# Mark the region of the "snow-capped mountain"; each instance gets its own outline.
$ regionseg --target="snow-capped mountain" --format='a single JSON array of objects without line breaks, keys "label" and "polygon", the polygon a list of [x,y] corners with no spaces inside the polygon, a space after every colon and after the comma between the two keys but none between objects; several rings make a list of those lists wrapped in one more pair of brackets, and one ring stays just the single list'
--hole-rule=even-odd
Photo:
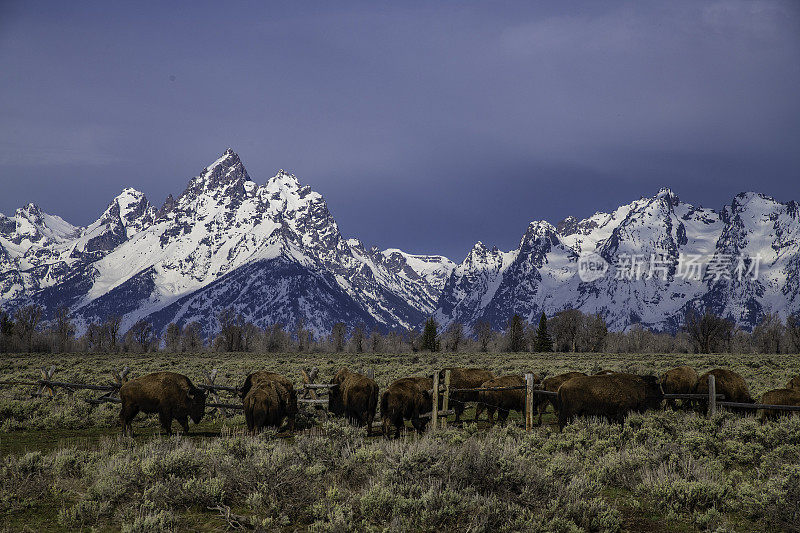
[{"label": "snow-capped mountain", "polygon": [[[610,213],[598,213],[582,221],[570,217],[556,225],[532,221],[515,250],[503,252],[478,242],[459,266],[441,255],[413,255],[397,249],[380,250],[342,236],[322,196],[284,170],[260,185],[251,179],[238,156],[230,149],[196,176],[176,199],[171,195],[157,208],[139,191],[126,188],[91,225],[79,228],[30,204],[10,217],[0,215],[0,307],[9,310],[32,302],[42,305],[48,318],[60,307],[68,308],[82,331],[92,322],[120,315],[123,331],[142,318],[162,332],[170,322],[182,324],[198,320],[209,334],[218,329],[216,317],[222,309],[232,308],[260,327],[280,322],[290,328],[300,320],[318,336],[327,334],[335,322],[385,329],[415,327],[432,314],[445,325],[457,320],[470,327],[481,319],[500,329],[515,311],[533,322],[543,310],[550,314],[570,307],[603,314],[612,329],[623,329],[636,322],[655,329],[676,329],[688,308],[709,308],[749,328],[768,310],[785,314],[800,310],[799,281],[800,224],[797,203],[784,204],[754,193],[741,194],[720,211],[690,206],[664,188],[653,198],[641,198]],[[685,276],[685,259],[694,255],[716,262],[728,257],[747,257],[741,266],[752,271],[754,257],[760,257],[758,278],[713,277],[704,269],[698,279]],[[612,265],[606,276],[583,282],[577,267],[590,252]],[[649,267],[657,256],[656,276],[619,275],[626,257],[636,256]]]},{"label": "snow-capped mountain", "polygon": [[42,304],[51,313],[60,306],[67,306],[82,327],[113,315],[121,316],[123,330],[140,319],[149,319],[159,331],[172,321],[182,324],[197,320],[209,331],[215,330],[218,311],[229,306],[260,327],[279,322],[291,327],[300,319],[318,335],[326,334],[336,321],[382,328],[413,327],[434,311],[443,281],[454,264],[440,256],[417,256],[394,250],[367,249],[357,240],[343,238],[321,195],[300,184],[296,177],[282,171],[261,186],[251,180],[238,156],[230,149],[190,181],[185,191],[176,200],[170,196],[160,209],[153,208],[141,192],[126,188],[96,221],[85,228],[76,228],[31,206],[17,212],[15,219],[0,218],[2,265],[0,279],[4,308],[31,302]]},{"label": "snow-capped mountain", "polygon": [[[513,312],[534,323],[542,311],[549,315],[570,308],[603,315],[612,329],[621,330],[638,323],[655,330],[676,330],[689,310],[711,310],[750,330],[765,312],[777,312],[783,316],[800,311],[798,288],[800,252],[800,219],[796,202],[783,203],[756,193],[740,194],[720,212],[684,203],[669,189],[662,189],[653,198],[641,198],[610,213],[598,213],[582,221],[570,216],[555,227],[546,222],[531,222],[517,249],[509,252],[489,251],[480,241],[452,274],[442,292],[436,318],[444,324],[459,321],[470,326],[483,319],[499,329]],[[583,281],[578,273],[579,262],[591,254],[601,257],[609,266],[606,275]]]}]

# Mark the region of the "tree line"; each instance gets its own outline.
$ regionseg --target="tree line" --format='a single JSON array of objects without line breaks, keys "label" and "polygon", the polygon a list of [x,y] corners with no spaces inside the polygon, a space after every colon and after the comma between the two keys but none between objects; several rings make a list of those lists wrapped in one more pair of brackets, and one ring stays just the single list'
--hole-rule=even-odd
[{"label": "tree line", "polygon": [[681,330],[674,334],[650,331],[638,323],[624,332],[610,332],[602,315],[567,309],[548,318],[543,312],[536,324],[530,324],[517,314],[510,316],[503,331],[496,331],[488,321],[479,321],[469,334],[463,324],[455,321],[442,330],[431,316],[422,329],[382,332],[362,324],[351,327],[342,322],[334,324],[329,334],[315,337],[301,319],[290,328],[280,324],[258,327],[230,308],[217,314],[218,334],[209,337],[204,334],[200,323],[192,322],[182,326],[171,322],[160,337],[147,320],[140,320],[125,331],[121,331],[122,318],[114,315],[101,322],[90,323],[81,337],[76,335],[77,329],[66,308],[59,309],[52,320],[44,321],[41,307],[33,305],[18,308],[12,315],[0,310],[0,352],[10,353],[31,352],[142,353],[160,351],[172,353],[213,351],[228,352],[401,353],[424,351],[467,352],[599,352],[622,353],[760,353],[771,354],[800,352],[800,314],[791,315],[784,323],[778,314],[766,313],[751,333],[737,327],[733,322],[710,313],[688,312]]}]

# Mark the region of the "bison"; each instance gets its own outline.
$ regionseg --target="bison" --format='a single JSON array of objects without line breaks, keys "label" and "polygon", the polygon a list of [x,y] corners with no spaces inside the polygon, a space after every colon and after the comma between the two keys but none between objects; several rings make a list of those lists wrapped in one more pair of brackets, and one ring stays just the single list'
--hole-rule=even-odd
[{"label": "bison", "polygon": [[[498,422],[504,424],[511,409],[524,414],[526,399],[526,389],[491,391],[482,391],[478,394],[479,400],[476,410],[476,419],[486,409],[489,423],[494,425],[494,414],[498,412]],[[526,385],[525,379],[518,375],[507,375],[490,380],[481,384],[481,388],[524,386]],[[534,379],[535,383],[540,381],[537,375]],[[534,395],[534,403],[538,396]]]},{"label": "bison", "polygon": [[[488,370],[477,368],[452,368],[440,370],[440,384],[444,383],[445,370],[450,370],[450,388],[457,389],[478,388],[483,383],[494,378],[494,374]],[[455,412],[455,422],[459,424],[461,416],[466,408],[466,402],[479,402],[479,393],[471,391],[462,391],[450,393],[450,406]],[[477,421],[478,414],[476,409],[475,421]]]},{"label": "bison", "polygon": [[133,436],[131,422],[139,411],[150,414],[157,413],[164,433],[172,434],[172,421],[176,418],[188,435],[188,418],[191,417],[195,424],[199,423],[205,412],[206,392],[194,386],[187,376],[171,372],[159,372],[149,374],[127,382],[120,389],[120,396],[122,403],[120,418],[123,434]]},{"label": "bison", "polygon": [[289,427],[289,431],[294,431],[295,419],[298,411],[297,402],[297,394],[291,381],[287,378],[279,374],[268,371],[256,371],[248,375],[239,391],[240,396],[244,401],[253,386],[259,383],[270,382],[274,382],[286,391],[286,416],[288,420]]},{"label": "bison", "polygon": [[411,377],[399,379],[391,383],[381,397],[381,406],[382,428],[383,434],[388,437],[391,425],[395,427],[395,438],[399,436],[405,419],[411,420],[413,427],[419,432],[424,431],[427,422],[419,416],[432,410],[432,397],[431,392],[433,385],[433,379],[424,377]]},{"label": "bison", "polygon": [[[788,388],[781,388],[768,391],[763,394],[759,403],[771,405],[777,405],[800,406],[800,389]],[[761,421],[763,422],[769,419],[773,419],[783,415],[788,415],[793,412],[773,409],[765,409],[761,411]]]},{"label": "bison", "polygon": [[375,381],[361,374],[351,372],[346,368],[341,368],[329,383],[339,385],[329,390],[329,410],[338,416],[344,416],[360,426],[366,424],[368,437],[372,435],[372,427],[376,411],[378,396],[378,387]]},{"label": "bison", "polygon": [[[665,394],[690,394],[694,393],[697,387],[698,377],[697,371],[688,366],[682,366],[667,371],[662,375],[660,381],[662,389]],[[691,403],[684,400],[683,405],[688,405]]]},{"label": "bison", "polygon": [[695,392],[699,394],[708,394],[708,375],[715,375],[715,387],[716,393],[724,395],[724,401],[744,403],[755,403],[749,392],[747,384],[740,375],[730,370],[718,368],[707,372],[703,374],[699,377]]},{"label": "bison", "polygon": [[787,383],[786,388],[795,389],[796,389],[800,390],[800,376],[797,376],[793,378]]},{"label": "bison", "polygon": [[244,413],[248,430],[253,434],[260,432],[265,426],[279,427],[288,414],[289,403],[291,399],[289,392],[281,381],[266,380],[254,383],[243,400]]},{"label": "bison", "polygon": [[564,383],[558,388],[559,422],[561,429],[576,416],[602,416],[614,421],[622,422],[627,414],[632,411],[640,412],[660,406],[664,396],[656,376],[643,376],[621,373],[611,375],[589,376],[575,376]]},{"label": "bison", "polygon": [[[561,385],[573,377],[586,376],[586,374],[579,372],[569,372],[543,379],[541,384],[541,388],[546,391],[556,393]],[[554,412],[558,413],[558,403],[555,396],[551,396],[549,400],[541,401],[538,404],[538,412],[539,414],[537,424],[541,425],[542,421],[542,417],[547,408],[548,403],[553,406]]]}]

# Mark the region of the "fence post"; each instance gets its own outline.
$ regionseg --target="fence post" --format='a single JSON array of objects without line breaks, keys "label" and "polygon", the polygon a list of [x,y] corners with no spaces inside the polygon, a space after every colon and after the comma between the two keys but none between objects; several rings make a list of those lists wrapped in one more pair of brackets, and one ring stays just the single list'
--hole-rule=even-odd
[{"label": "fence post", "polygon": [[526,390],[525,419],[526,431],[531,431],[533,426],[533,393],[534,375],[531,373],[525,373]]},{"label": "fence post", "polygon": [[716,392],[715,377],[713,374],[709,374],[708,379],[708,392],[709,396],[708,403],[708,416],[711,417],[716,414]]},{"label": "fence post", "polygon": [[[450,370],[445,370],[444,381],[444,388],[445,386],[444,395],[442,401],[442,411],[447,412],[449,409],[450,382],[451,372]],[[442,420],[442,428],[447,428],[447,415]]]},{"label": "fence post", "polygon": [[439,390],[438,392],[439,384],[439,373],[435,372],[433,376],[433,388],[432,411],[432,429],[434,432],[437,428],[438,420],[438,408]]},{"label": "fence post", "polygon": [[366,376],[371,379],[374,380],[375,374],[374,368],[370,367],[366,372]]},{"label": "fence post", "polygon": [[[41,371],[42,379],[46,381],[51,381],[56,369],[55,365],[53,365],[48,369],[42,366]],[[40,385],[37,391],[37,395],[41,395],[46,389],[52,398],[55,394],[55,390],[49,385],[40,384]]]},{"label": "fence post", "polygon": [[[207,380],[207,384],[211,387],[213,387],[218,371],[215,367],[210,373],[207,371],[205,372]],[[207,389],[208,396],[210,396],[214,403],[222,403],[215,389],[211,388]],[[222,408],[214,408],[217,409],[221,412],[223,416],[227,418],[228,415],[226,409],[221,407]]]}]

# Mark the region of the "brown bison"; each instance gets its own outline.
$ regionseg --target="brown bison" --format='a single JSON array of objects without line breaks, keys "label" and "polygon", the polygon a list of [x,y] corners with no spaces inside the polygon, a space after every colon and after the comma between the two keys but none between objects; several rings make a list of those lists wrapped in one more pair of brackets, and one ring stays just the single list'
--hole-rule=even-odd
[{"label": "brown bison", "polygon": [[[543,390],[556,393],[561,385],[565,382],[574,377],[586,376],[586,374],[579,372],[568,372],[544,379],[541,384],[542,391]],[[543,415],[546,411],[548,404],[553,406],[554,412],[558,413],[558,404],[556,396],[550,396],[549,399],[538,402],[538,410],[539,414],[537,424],[541,425]]]},{"label": "brown bison", "polygon": [[430,391],[433,387],[433,378],[420,377],[400,378],[391,383],[381,397],[381,413],[383,434],[388,437],[391,426],[395,426],[395,437],[399,437],[405,419],[411,420],[413,427],[419,432],[424,431],[427,422],[419,416],[432,410],[432,396]]},{"label": "brown bison", "polygon": [[[476,408],[476,420],[485,408],[487,412],[487,417],[490,424],[494,425],[494,416],[496,411],[498,414],[498,420],[501,424],[505,423],[510,411],[514,410],[521,413],[525,413],[526,393],[525,389],[517,390],[491,391],[483,391],[479,393],[479,402]],[[496,378],[485,382],[481,384],[482,388],[524,386],[526,385],[525,379],[521,376],[517,375],[510,375]],[[534,380],[535,383],[540,381],[537,376]],[[540,396],[534,395],[534,402]]]},{"label": "brown bison", "polygon": [[[800,406],[800,389],[786,388],[781,388],[768,391],[763,394],[759,403],[771,405],[777,405]],[[782,415],[787,415],[792,414],[792,411],[787,411],[772,409],[765,409],[761,411],[761,421],[763,422],[769,419],[774,419]]]},{"label": "brown bison", "polygon": [[248,429],[253,435],[267,426],[278,428],[287,416],[290,396],[284,385],[276,381],[262,381],[254,384],[250,389],[243,401],[244,413]]},{"label": "brown bison", "polygon": [[205,391],[194,386],[187,376],[171,372],[159,372],[149,374],[127,382],[120,389],[120,396],[122,403],[120,418],[123,434],[133,436],[131,422],[139,411],[150,414],[158,413],[160,422],[165,433],[170,434],[173,419],[177,420],[188,435],[188,418],[191,417],[195,424],[199,423],[204,414],[206,398]]},{"label": "brown bison", "polygon": [[787,384],[786,388],[795,389],[800,389],[800,376],[795,376],[797,377],[792,378]]},{"label": "brown bison", "polygon": [[378,396],[378,387],[375,381],[361,374],[351,372],[346,368],[341,368],[329,383],[339,385],[329,390],[329,410],[337,416],[344,416],[360,426],[366,424],[368,436],[372,434],[372,427],[376,411]]},{"label": "brown bison", "polygon": [[622,422],[627,414],[632,411],[642,412],[647,409],[657,408],[663,399],[663,393],[656,377],[619,373],[610,375],[572,377],[558,388],[559,424],[562,429],[575,416],[602,416],[614,421]]},{"label": "brown bison", "polygon": [[[481,384],[494,378],[496,376],[490,371],[485,369],[475,368],[449,368],[440,371],[440,385],[444,384],[445,371],[450,370],[450,389],[471,388],[479,388]],[[452,392],[449,399],[450,406],[455,412],[455,422],[459,424],[461,416],[466,408],[466,402],[479,402],[479,393],[470,391]],[[477,421],[478,414],[476,410],[475,420]]]},{"label": "brown bison", "polygon": [[[690,394],[694,393],[697,387],[698,377],[696,370],[688,366],[682,366],[667,371],[662,375],[660,381],[662,389],[665,394]],[[686,406],[691,404],[691,401],[682,400],[682,405]],[[673,406],[677,400],[671,400]]]},{"label": "brown bison", "polygon": [[715,375],[715,385],[716,393],[724,395],[724,401],[746,403],[755,403],[749,392],[747,384],[740,375],[730,370],[718,368],[707,372],[701,375],[698,379],[697,387],[695,392],[699,394],[708,394],[708,375]]},{"label": "brown bison", "polygon": [[239,391],[240,396],[244,401],[253,386],[259,383],[273,382],[280,386],[285,390],[286,396],[286,416],[288,420],[289,427],[289,431],[294,431],[295,419],[298,411],[297,402],[297,394],[291,381],[287,378],[279,374],[268,371],[257,371],[248,375]]}]

